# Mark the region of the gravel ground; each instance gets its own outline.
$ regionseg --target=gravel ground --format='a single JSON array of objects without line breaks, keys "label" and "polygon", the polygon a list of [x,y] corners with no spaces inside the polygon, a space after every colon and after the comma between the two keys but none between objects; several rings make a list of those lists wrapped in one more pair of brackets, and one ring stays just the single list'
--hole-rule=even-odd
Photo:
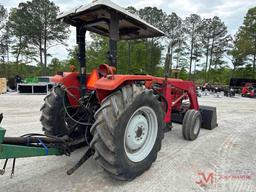
[{"label": "gravel ground", "polygon": [[[96,163],[93,159],[89,159],[81,168],[71,176],[66,176],[66,170],[72,167],[77,161],[83,153],[83,148],[75,152],[71,156],[30,158],[17,160],[14,179],[10,179],[11,163],[7,166],[6,174],[0,177],[0,191],[6,192],[9,191],[43,192],[88,191],[126,191],[139,191],[143,192],[166,191],[179,192],[202,191],[245,192],[256,192],[256,99],[244,98],[239,97],[231,98],[217,98],[213,96],[206,96],[199,99],[200,104],[208,105],[217,107],[219,127],[211,131],[202,129],[197,140],[191,142],[185,141],[182,137],[181,126],[175,124],[173,130],[165,134],[161,150],[156,161],[149,170],[139,177],[130,182],[122,182],[111,179]],[[35,96],[11,94],[0,95],[0,112],[3,112],[5,116],[1,126],[7,129],[7,136],[17,136],[31,132],[36,132],[41,133],[41,128],[39,120],[40,114],[39,110],[43,102],[43,96]],[[1,159],[0,166],[5,162]]]}]

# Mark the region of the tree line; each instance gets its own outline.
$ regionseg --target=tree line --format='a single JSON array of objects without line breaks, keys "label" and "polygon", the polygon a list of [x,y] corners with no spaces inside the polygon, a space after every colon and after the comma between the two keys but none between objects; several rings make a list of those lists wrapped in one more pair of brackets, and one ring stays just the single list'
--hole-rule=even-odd
[{"label": "tree line", "polygon": [[47,68],[47,59],[50,55],[48,50],[59,44],[64,44],[64,40],[68,38],[69,30],[68,25],[61,23],[56,20],[57,15],[59,11],[59,7],[54,4],[54,3],[47,0],[32,0],[24,3],[20,3],[17,8],[11,8],[9,15],[3,5],[0,5],[0,19],[1,25],[0,49],[1,61],[3,65],[10,62],[10,53],[15,60],[14,61],[17,65],[21,63],[27,63],[27,64],[35,62],[42,68],[42,73],[46,73],[43,70]]},{"label": "tree line", "polygon": [[[167,36],[159,38],[149,38],[140,40],[118,41],[118,69],[119,73],[148,73],[154,75],[163,76],[164,72],[164,63],[167,63],[174,72],[175,68],[180,70],[180,78],[214,82],[221,83],[227,83],[230,77],[242,77],[255,78],[256,48],[256,7],[249,9],[244,19],[243,25],[239,29],[235,36],[229,34],[226,24],[217,16],[210,18],[202,18],[200,15],[192,14],[183,19],[174,12],[169,14],[158,8],[154,7],[146,7],[138,10],[133,7],[128,7],[127,10],[132,13],[137,15],[149,23],[163,31]],[[4,6],[0,5],[0,72],[1,76],[8,76],[18,72],[22,75],[37,75],[44,74],[51,75],[61,70],[69,70],[69,65],[78,65],[77,54],[77,47],[70,48],[68,58],[62,59],[52,58],[51,62],[47,65],[47,59],[53,57],[49,54],[49,50],[55,46],[61,44],[65,45],[65,41],[68,37],[70,33],[69,27],[65,24],[56,21],[56,17],[59,11],[59,7],[49,0],[34,0],[23,3],[20,3],[17,8],[12,8],[8,14]],[[87,56],[87,62],[89,70],[97,66],[102,63],[107,63],[108,40],[95,34],[90,34],[91,40],[87,42],[86,48]],[[29,66],[30,63],[36,63],[38,66]]]}]

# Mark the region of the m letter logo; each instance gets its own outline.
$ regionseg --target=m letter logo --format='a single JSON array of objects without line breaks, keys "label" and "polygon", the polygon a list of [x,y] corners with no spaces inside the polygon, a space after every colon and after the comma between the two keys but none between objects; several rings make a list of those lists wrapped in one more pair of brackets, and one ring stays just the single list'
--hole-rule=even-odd
[{"label": "m letter logo", "polygon": [[195,184],[201,185],[205,185],[209,183],[213,184],[213,175],[215,174],[211,173],[210,172],[207,176],[205,173],[199,172],[198,175],[200,178],[200,180],[195,182],[197,183]]}]

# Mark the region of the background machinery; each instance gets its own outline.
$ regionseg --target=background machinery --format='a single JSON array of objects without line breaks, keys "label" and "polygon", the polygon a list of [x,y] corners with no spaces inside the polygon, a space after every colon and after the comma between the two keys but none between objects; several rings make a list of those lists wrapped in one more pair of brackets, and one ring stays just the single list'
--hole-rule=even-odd
[{"label": "background machinery", "polygon": [[243,87],[242,88],[241,92],[241,96],[245,97],[245,96],[249,97],[253,97],[252,98],[256,96],[256,83],[245,83]]},{"label": "background machinery", "polygon": [[[118,74],[117,41],[133,39],[163,36],[163,32],[149,24],[115,4],[107,0],[97,0],[90,4],[73,9],[58,16],[58,20],[76,27],[76,39],[78,43],[80,71],[69,73],[58,78],[58,85],[53,88],[51,93],[46,96],[44,104],[41,109],[42,113],[41,120],[45,135],[33,134],[28,134],[21,137],[4,137],[5,130],[0,128],[0,159],[8,159],[13,158],[15,166],[15,158],[48,155],[68,155],[79,146],[87,145],[85,153],[80,160],[67,174],[71,174],[92,155],[99,165],[113,177],[122,180],[131,180],[148,169],[156,159],[165,132],[172,128],[171,122],[183,123],[182,131],[183,137],[187,140],[194,140],[198,137],[201,127],[212,129],[217,126],[216,107],[199,106],[194,82],[168,78],[168,66],[164,77],[156,77],[149,75],[126,75]],[[88,31],[109,37],[109,49],[108,56],[109,64],[101,64],[89,74],[86,70],[85,38]]]},{"label": "background machinery", "polygon": [[230,79],[230,83],[229,85],[231,90],[232,88],[233,92],[241,94],[242,97],[252,97],[252,98],[256,96],[256,81],[255,79],[241,78],[232,78]]}]

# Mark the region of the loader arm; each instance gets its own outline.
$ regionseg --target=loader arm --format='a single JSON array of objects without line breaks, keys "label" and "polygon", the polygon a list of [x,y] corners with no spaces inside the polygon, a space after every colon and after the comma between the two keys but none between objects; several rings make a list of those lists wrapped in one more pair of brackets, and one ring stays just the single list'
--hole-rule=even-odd
[{"label": "loader arm", "polygon": [[193,82],[189,81],[180,81],[170,80],[169,83],[173,86],[186,92],[189,98],[190,102],[190,109],[192,109],[199,110],[199,106],[196,93],[196,88]]}]

